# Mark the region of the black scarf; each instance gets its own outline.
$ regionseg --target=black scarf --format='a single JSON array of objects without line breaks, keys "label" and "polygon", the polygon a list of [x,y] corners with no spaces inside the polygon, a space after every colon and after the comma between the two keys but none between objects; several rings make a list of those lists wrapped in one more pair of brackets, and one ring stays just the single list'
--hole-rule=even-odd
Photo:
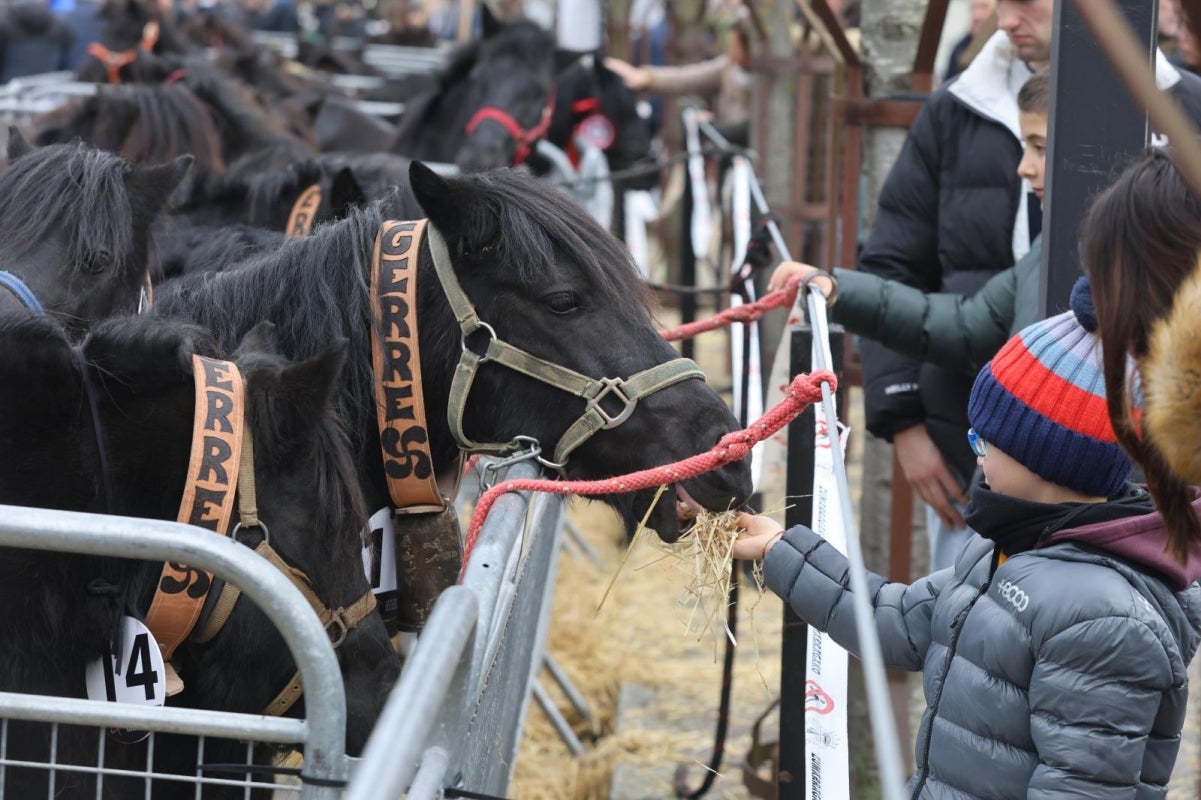
[{"label": "black scarf", "polygon": [[1052,504],[1029,501],[993,492],[984,485],[974,486],[965,521],[970,528],[996,544],[998,550],[1008,557],[1034,548],[1060,530],[1146,514],[1154,510],[1148,494],[1141,488],[1128,484],[1105,503],[1081,503],[1075,502]]}]

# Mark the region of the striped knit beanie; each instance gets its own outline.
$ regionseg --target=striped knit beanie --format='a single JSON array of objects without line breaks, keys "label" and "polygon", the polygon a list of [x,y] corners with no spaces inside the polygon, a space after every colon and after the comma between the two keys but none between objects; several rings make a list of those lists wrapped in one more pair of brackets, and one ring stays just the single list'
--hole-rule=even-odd
[{"label": "striped knit beanie", "polygon": [[1070,311],[1029,326],[1010,339],[978,375],[969,398],[968,417],[973,428],[984,439],[1045,480],[1092,496],[1109,497],[1118,491],[1130,475],[1132,464],[1117,442],[1107,411],[1100,342],[1077,321],[1076,312]]}]

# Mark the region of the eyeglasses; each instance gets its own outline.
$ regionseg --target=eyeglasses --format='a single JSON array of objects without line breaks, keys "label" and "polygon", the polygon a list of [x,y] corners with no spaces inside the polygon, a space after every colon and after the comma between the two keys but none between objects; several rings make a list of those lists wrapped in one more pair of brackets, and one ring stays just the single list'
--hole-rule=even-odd
[{"label": "eyeglasses", "polygon": [[988,450],[989,446],[982,436],[973,429],[969,429],[967,436],[970,447],[977,457],[984,457]]}]

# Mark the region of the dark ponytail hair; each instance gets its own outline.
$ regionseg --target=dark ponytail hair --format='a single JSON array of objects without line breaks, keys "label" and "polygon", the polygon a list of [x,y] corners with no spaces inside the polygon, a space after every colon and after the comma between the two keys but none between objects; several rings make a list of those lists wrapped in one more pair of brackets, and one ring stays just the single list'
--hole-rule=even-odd
[{"label": "dark ponytail hair", "polygon": [[1201,542],[1201,525],[1192,507],[1192,492],[1188,484],[1170,470],[1164,457],[1134,419],[1127,376],[1127,358],[1132,355],[1138,364],[1147,355],[1153,325],[1170,313],[1176,290],[1196,268],[1201,245],[1201,201],[1189,190],[1167,151],[1153,148],[1126,168],[1114,183],[1096,198],[1083,224],[1082,257],[1090,278],[1103,354],[1108,413],[1119,442],[1142,469],[1154,501],[1166,523],[1168,552],[1183,564],[1190,546]]}]

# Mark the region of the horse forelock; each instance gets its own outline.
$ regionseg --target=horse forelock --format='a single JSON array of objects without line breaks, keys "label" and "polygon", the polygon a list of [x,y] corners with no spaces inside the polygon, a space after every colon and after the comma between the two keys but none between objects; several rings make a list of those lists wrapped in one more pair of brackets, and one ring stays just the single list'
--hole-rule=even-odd
[{"label": "horse forelock", "polygon": [[41,147],[12,163],[0,176],[0,236],[9,255],[19,256],[48,236],[55,225],[61,225],[67,238],[69,262],[77,271],[89,253],[107,249],[119,264],[132,256],[134,242],[133,215],[125,181],[128,166],[119,156],[77,144]]},{"label": "horse forelock", "polygon": [[495,232],[499,261],[515,271],[522,283],[533,289],[546,286],[559,273],[556,257],[577,265],[588,277],[594,300],[603,300],[624,317],[639,318],[649,307],[649,293],[639,277],[629,253],[584,211],[573,203],[567,202],[554,190],[521,173],[509,170],[465,176],[497,214],[499,225]]},{"label": "horse forelock", "polygon": [[[196,159],[191,174],[201,176],[224,172],[225,168],[218,131],[203,104],[186,86],[178,85],[159,86],[123,85],[101,94],[102,99],[111,93],[118,92],[137,106],[137,118],[127,137],[123,154],[132,161],[154,164],[166,163],[178,155],[189,153]],[[101,100],[98,116],[104,116],[105,102]]]}]

